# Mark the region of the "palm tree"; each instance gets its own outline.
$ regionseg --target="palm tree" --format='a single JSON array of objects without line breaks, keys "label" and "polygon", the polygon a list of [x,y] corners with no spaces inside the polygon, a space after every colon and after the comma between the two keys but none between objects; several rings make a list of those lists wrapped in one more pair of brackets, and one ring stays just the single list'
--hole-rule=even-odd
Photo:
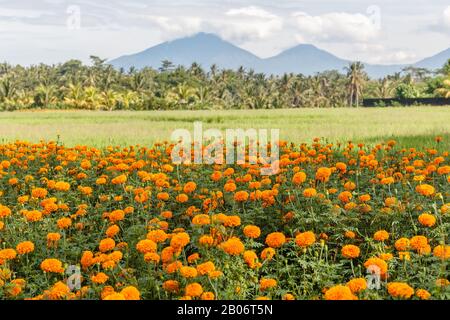
[{"label": "palm tree", "polygon": [[386,77],[379,81],[376,90],[376,95],[380,98],[387,98],[392,97],[394,89],[393,84],[392,86],[393,82],[387,77]]},{"label": "palm tree", "polygon": [[36,105],[46,108],[48,108],[56,103],[57,99],[55,95],[56,93],[56,86],[54,85],[49,85],[41,84],[36,88],[35,101]]},{"label": "palm tree", "polygon": [[16,91],[16,89],[15,85],[12,80],[8,77],[6,77],[0,81],[0,101],[4,100],[5,99],[9,99],[13,97]]},{"label": "palm tree", "polygon": [[443,81],[442,87],[438,88],[436,91],[437,94],[445,98],[450,98],[450,79],[447,79]]},{"label": "palm tree", "polygon": [[344,67],[347,72],[347,79],[348,81],[347,86],[349,97],[349,106],[353,106],[354,103],[357,108],[359,105],[359,100],[362,94],[363,88],[367,79],[367,75],[364,71],[364,66],[360,61],[356,62],[350,63],[348,67]]}]

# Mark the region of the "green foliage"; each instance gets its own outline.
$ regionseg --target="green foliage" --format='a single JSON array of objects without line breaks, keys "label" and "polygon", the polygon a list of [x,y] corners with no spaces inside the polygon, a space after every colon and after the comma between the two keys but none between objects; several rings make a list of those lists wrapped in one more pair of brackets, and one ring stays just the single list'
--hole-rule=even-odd
[{"label": "green foliage", "polygon": [[415,86],[411,84],[406,83],[402,83],[398,85],[395,91],[396,98],[402,98],[400,99],[411,98],[417,98],[420,96],[419,92]]}]

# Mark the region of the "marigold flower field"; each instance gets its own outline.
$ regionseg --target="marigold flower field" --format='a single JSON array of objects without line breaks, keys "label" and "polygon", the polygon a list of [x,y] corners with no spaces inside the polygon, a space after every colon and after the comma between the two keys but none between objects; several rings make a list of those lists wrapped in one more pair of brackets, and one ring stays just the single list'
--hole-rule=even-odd
[{"label": "marigold flower field", "polygon": [[[142,146],[97,148],[86,146],[68,147],[52,142],[31,143],[21,142],[0,145],[0,298],[5,299],[92,299],[115,300],[158,299],[328,299],[450,299],[448,264],[450,249],[448,242],[450,206],[449,197],[450,170],[448,150],[443,150],[438,137],[434,149],[406,149],[392,141],[373,146],[352,143],[332,144],[316,139],[310,144],[280,143],[280,173],[261,177],[259,165],[173,165],[170,159],[171,144],[163,143],[147,148]],[[81,269],[80,286],[71,286],[74,278],[70,270]]]}]

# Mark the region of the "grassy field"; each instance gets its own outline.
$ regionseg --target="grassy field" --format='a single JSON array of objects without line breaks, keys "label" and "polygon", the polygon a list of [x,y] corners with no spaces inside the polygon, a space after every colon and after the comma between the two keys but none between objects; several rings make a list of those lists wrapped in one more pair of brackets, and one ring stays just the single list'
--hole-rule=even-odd
[{"label": "grassy field", "polygon": [[355,142],[375,143],[393,138],[406,146],[435,146],[434,138],[439,135],[444,138],[444,148],[450,145],[450,108],[442,107],[410,107],[406,108],[311,109],[256,110],[216,111],[159,111],[137,112],[44,111],[6,113],[0,113],[0,142],[19,140],[36,141],[43,140],[59,140],[67,145],[86,144],[100,147],[110,145],[151,144],[158,141],[169,140],[171,132],[178,128],[193,130],[192,121],[202,121],[205,128],[216,128],[220,129],[233,128],[278,128],[282,139],[298,143],[309,142],[315,137],[325,137],[331,142],[351,140]]}]

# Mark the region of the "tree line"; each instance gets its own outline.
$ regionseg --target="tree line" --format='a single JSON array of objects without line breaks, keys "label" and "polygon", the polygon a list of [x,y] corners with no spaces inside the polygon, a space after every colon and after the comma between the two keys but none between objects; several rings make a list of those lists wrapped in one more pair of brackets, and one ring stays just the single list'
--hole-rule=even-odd
[{"label": "tree line", "polygon": [[26,67],[20,65],[0,64],[0,110],[7,111],[30,109],[75,109],[98,110],[155,110],[236,109],[315,108],[359,106],[364,98],[389,98],[450,97],[450,59],[440,70],[432,72],[421,68],[407,67],[402,72],[380,79],[369,79],[362,63],[358,62],[351,63],[343,70],[328,71],[309,76],[298,74],[285,74],[281,76],[268,75],[241,68],[237,70],[219,69],[215,64],[206,70],[194,62],[190,67],[176,66],[169,61],[163,61],[159,69],[147,68],[139,70],[135,68],[116,70],[104,60],[91,55],[92,65],[86,65],[76,59],[55,65],[34,65]]}]

